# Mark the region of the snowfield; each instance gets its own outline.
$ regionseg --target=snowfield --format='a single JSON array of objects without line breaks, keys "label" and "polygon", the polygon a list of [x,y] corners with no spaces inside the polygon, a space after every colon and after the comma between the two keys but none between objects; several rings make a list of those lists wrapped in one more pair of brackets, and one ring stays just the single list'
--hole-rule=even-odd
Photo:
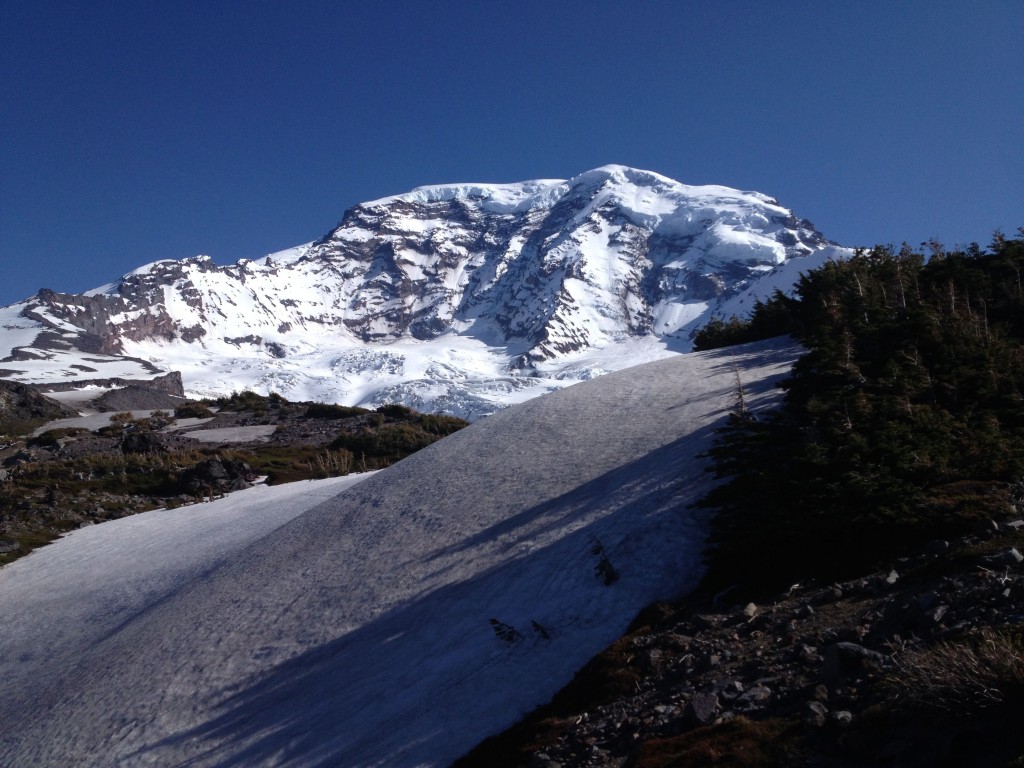
[{"label": "snowfield", "polygon": [[[733,400],[739,376],[752,403],[766,405],[799,350],[776,340],[729,350],[676,356],[608,375],[505,409],[350,487],[344,479],[249,491],[197,507],[147,514],[79,531],[0,571],[0,609],[6,624],[0,639],[0,764],[100,766],[443,766],[551,697],[590,657],[617,638],[644,604],[682,594],[698,580],[705,522],[688,506],[711,482],[699,457]],[[609,586],[598,576],[599,545],[619,577]],[[492,619],[514,629],[508,642],[492,629]]]}]

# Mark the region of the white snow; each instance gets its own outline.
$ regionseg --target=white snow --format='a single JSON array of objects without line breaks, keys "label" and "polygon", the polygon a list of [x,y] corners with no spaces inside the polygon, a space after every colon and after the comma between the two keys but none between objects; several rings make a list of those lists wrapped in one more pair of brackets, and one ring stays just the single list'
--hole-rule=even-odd
[{"label": "white snow", "polygon": [[4,357],[16,348],[32,344],[42,329],[41,323],[19,316],[25,305],[25,303],[18,303],[4,307],[0,307],[0,333],[3,339],[3,347],[0,347],[0,357]]},{"label": "white snow", "polygon": [[108,391],[112,391],[116,387],[100,387],[87,385],[79,389],[44,393],[48,397],[59,402],[66,407],[79,412],[82,416],[94,414],[96,412],[89,407],[92,401]]},{"label": "white snow", "polygon": [[252,425],[254,426],[231,427],[195,430],[182,433],[186,437],[209,443],[260,441],[266,441],[277,429],[276,425]]},{"label": "white snow", "polygon": [[834,246],[829,246],[806,256],[791,259],[766,273],[748,288],[731,297],[717,307],[715,314],[723,319],[735,315],[742,318],[748,316],[758,301],[768,300],[777,289],[785,293],[790,293],[802,274],[818,268],[830,260],[841,260],[849,257],[853,253],[850,249]]},{"label": "white snow", "polygon": [[[774,398],[773,382],[787,370],[797,350],[776,341],[725,351],[680,355],[600,378],[502,411],[343,491],[312,510],[273,488],[197,507],[146,515],[75,533],[0,572],[0,614],[17,619],[0,639],[0,764],[102,766],[443,766],[552,696],[588,658],[619,636],[639,609],[653,600],[679,596],[697,580],[705,522],[687,506],[710,482],[698,455],[708,447],[712,429],[732,402],[737,370],[753,403],[761,405]],[[218,544],[270,490],[278,493],[272,512],[290,521],[263,537],[251,530]],[[594,541],[601,542],[621,578],[608,587],[595,575]],[[522,638],[507,644],[491,631],[491,618],[517,628]],[[547,641],[533,627],[534,621],[551,635]]]},{"label": "white snow", "polygon": [[272,486],[259,485],[211,502],[180,507],[172,510],[157,510],[77,530],[56,542],[0,570],[0,615],[4,616],[4,631],[0,633],[0,698],[7,698],[17,689],[36,685],[62,664],[74,664],[73,653],[95,643],[189,583],[204,576],[251,543],[263,539],[285,523],[374,473],[367,473],[325,480]]},{"label": "white snow", "polygon": [[[111,424],[111,420],[115,413],[110,411],[100,413],[92,413],[80,416],[50,421],[34,430],[32,435],[37,436],[48,430],[68,428],[82,428],[94,431],[98,430]],[[142,419],[147,418],[153,414],[155,410],[134,410],[129,412],[132,419]]]},{"label": "white snow", "polygon": [[362,208],[373,209],[387,207],[396,201],[422,203],[440,202],[460,198],[479,198],[487,210],[500,213],[511,213],[535,207],[545,207],[556,202],[566,183],[562,180],[533,180],[511,184],[468,183],[464,184],[430,185],[418,187],[407,193],[387,197],[363,203]]}]

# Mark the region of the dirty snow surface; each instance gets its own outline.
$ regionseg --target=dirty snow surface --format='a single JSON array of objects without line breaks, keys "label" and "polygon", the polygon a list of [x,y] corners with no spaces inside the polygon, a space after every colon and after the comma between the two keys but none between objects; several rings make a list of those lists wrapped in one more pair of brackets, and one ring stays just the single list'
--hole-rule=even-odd
[{"label": "dirty snow surface", "polygon": [[276,431],[276,425],[259,425],[196,430],[183,433],[187,437],[201,441],[214,443],[227,442],[265,441]]},{"label": "dirty snow surface", "polygon": [[[697,581],[704,522],[687,506],[709,483],[699,455],[732,402],[739,376],[751,401],[764,404],[798,352],[792,345],[769,342],[723,351],[682,355],[608,375],[504,410],[347,489],[332,487],[330,498],[255,538],[242,536],[219,547],[204,543],[219,511],[240,526],[237,496],[203,505],[204,518],[187,527],[182,517],[142,515],[119,523],[146,525],[145,535],[108,524],[80,531],[0,571],[0,610],[6,621],[0,643],[0,764],[102,766],[441,766],[551,697],[585,661],[620,635],[642,605],[683,593]],[[607,587],[597,573],[599,544],[620,578]],[[505,641],[492,629],[492,618],[510,628]]]}]

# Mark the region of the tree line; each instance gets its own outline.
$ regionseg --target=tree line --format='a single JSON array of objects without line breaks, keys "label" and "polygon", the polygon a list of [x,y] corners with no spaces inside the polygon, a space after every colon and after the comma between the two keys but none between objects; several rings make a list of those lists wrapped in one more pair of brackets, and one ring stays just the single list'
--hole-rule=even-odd
[{"label": "tree line", "polygon": [[739,408],[719,432],[711,452],[712,470],[721,483],[697,504],[714,511],[708,555],[709,577],[713,582],[782,586],[804,577],[835,578],[884,561],[929,540],[963,534],[988,519],[1008,516],[1024,496],[1024,241],[997,234],[987,250],[975,245],[951,251],[932,241],[921,249],[881,247],[857,251],[851,259],[832,261],[802,276],[790,297],[779,292],[756,306],[750,318],[713,321],[695,337],[695,349],[705,349],[784,334],[792,334],[807,349],[783,384],[785,395],[779,409],[755,417]]}]

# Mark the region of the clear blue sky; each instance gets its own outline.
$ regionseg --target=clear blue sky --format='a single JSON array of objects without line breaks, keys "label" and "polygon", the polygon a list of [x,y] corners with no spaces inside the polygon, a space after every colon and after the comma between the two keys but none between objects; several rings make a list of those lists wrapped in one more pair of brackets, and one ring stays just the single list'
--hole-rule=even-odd
[{"label": "clear blue sky", "polygon": [[1024,0],[859,0],[855,2],[716,1],[434,0],[331,2],[173,2],[0,0],[0,305],[28,296],[42,286],[73,292],[100,285],[145,262],[205,253],[220,263],[255,257],[320,237],[355,203],[433,183],[564,178],[607,163],[622,163],[656,171],[690,184],[715,183],[770,193],[833,239],[847,245],[909,242],[988,243],[995,228],[1011,233],[1024,224]]}]

